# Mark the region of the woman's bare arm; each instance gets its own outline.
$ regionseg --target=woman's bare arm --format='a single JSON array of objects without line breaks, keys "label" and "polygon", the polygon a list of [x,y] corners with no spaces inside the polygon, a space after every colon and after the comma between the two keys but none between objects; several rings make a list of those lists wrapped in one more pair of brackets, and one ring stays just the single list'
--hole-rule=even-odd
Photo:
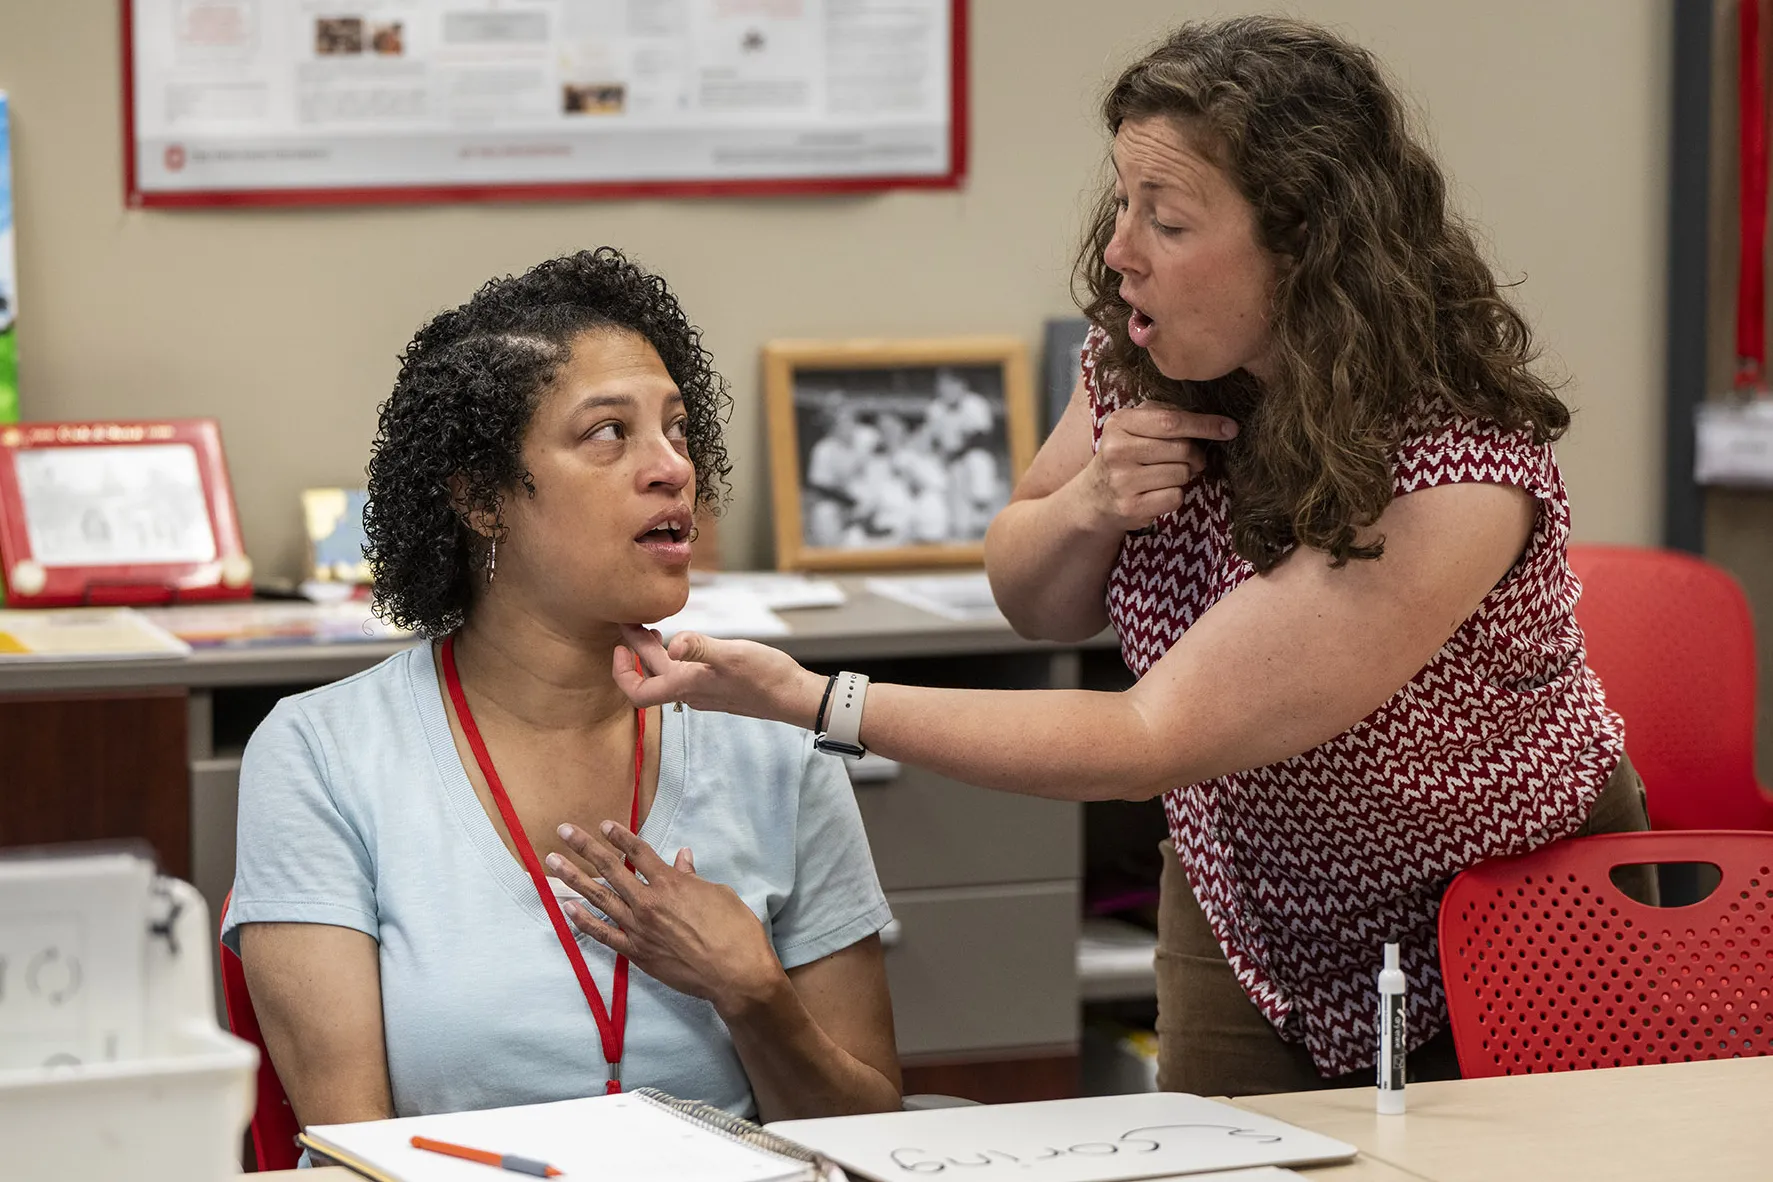
[{"label": "woman's bare arm", "polygon": [[[1332,567],[1322,552],[1298,550],[1265,576],[1249,579],[1211,607],[1133,688],[1124,692],[946,690],[883,684],[869,687],[861,737],[872,750],[985,787],[1066,799],[1146,798],[1174,787],[1289,758],[1341,734],[1385,702],[1424,667],[1514,564],[1531,534],[1536,502],[1518,487],[1459,483],[1396,498],[1372,531],[1385,539],[1384,557]],[[704,709],[755,715],[811,725],[826,681],[766,646],[680,634],[666,651],[649,633],[629,631],[649,674],[635,674],[627,648],[617,648],[617,681],[637,703],[683,700]]]},{"label": "woman's bare arm", "polygon": [[878,936],[870,936],[827,957],[786,971],[784,984],[741,1008],[730,1007],[723,1015],[750,1080],[762,1121],[895,1110],[900,1107],[902,1086],[882,950]]},{"label": "woman's bare arm", "polygon": [[1104,591],[1124,533],[1097,523],[1068,486],[1089,462],[1093,451],[1088,405],[1080,380],[1061,419],[1014,491],[1010,504],[992,521],[985,539],[986,566],[995,599],[1014,629],[1022,636],[1071,642],[1093,636],[1108,625]]},{"label": "woman's bare arm", "polygon": [[245,923],[240,929],[240,949],[247,985],[265,1043],[300,1125],[342,1123],[387,1118],[393,1115],[382,1020],[378,944],[368,935],[348,928],[312,923]]}]

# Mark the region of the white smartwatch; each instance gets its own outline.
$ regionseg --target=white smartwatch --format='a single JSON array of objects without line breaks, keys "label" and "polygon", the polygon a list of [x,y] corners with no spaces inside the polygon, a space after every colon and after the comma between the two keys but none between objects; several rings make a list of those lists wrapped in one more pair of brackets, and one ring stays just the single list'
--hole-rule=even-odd
[{"label": "white smartwatch", "polygon": [[816,724],[814,743],[815,750],[849,759],[861,759],[867,752],[860,739],[860,727],[869,678],[852,672],[841,672],[831,676]]}]

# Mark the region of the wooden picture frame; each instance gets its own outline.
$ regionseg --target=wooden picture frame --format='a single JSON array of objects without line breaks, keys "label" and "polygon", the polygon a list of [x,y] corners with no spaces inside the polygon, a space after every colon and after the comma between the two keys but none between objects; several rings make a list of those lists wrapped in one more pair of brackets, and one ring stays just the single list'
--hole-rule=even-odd
[{"label": "wooden picture frame", "polygon": [[980,565],[983,560],[983,529],[1032,461],[1036,446],[1036,412],[1026,345],[1018,338],[999,335],[931,339],[822,341],[784,340],[765,345],[763,358],[778,569],[835,571]]},{"label": "wooden picture frame", "polygon": [[33,423],[0,426],[0,567],[8,607],[150,604],[250,597],[252,568],[245,551],[216,421],[207,419]]}]

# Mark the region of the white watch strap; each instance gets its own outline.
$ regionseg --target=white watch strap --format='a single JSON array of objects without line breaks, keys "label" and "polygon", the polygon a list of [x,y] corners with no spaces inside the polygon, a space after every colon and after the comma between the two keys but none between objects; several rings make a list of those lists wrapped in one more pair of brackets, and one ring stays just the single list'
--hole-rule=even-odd
[{"label": "white watch strap", "polygon": [[832,688],[831,697],[826,713],[824,735],[828,740],[858,748],[862,746],[859,735],[864,704],[869,682],[868,676],[850,672],[840,672]]}]

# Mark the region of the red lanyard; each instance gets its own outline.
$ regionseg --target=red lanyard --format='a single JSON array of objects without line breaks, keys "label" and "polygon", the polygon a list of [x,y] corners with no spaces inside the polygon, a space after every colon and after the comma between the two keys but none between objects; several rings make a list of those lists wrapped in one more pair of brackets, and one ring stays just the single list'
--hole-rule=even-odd
[{"label": "red lanyard", "polygon": [[[611,1008],[607,1011],[581,951],[494,766],[466,700],[454,660],[452,635],[444,640],[441,651],[446,686],[463,731],[505,823],[595,1019],[609,1071],[605,1092],[613,1095],[621,1091],[621,1069],[626,1028],[629,961],[624,955],[616,956]],[[637,710],[637,734],[634,763],[634,789],[629,829],[638,832],[638,815],[645,746],[645,710]]]},{"label": "red lanyard", "polygon": [[1739,388],[1759,388],[1766,378],[1766,356],[1764,310],[1764,263],[1768,189],[1768,149],[1758,0],[1739,0],[1739,272],[1736,337],[1737,370],[1734,384]]}]

